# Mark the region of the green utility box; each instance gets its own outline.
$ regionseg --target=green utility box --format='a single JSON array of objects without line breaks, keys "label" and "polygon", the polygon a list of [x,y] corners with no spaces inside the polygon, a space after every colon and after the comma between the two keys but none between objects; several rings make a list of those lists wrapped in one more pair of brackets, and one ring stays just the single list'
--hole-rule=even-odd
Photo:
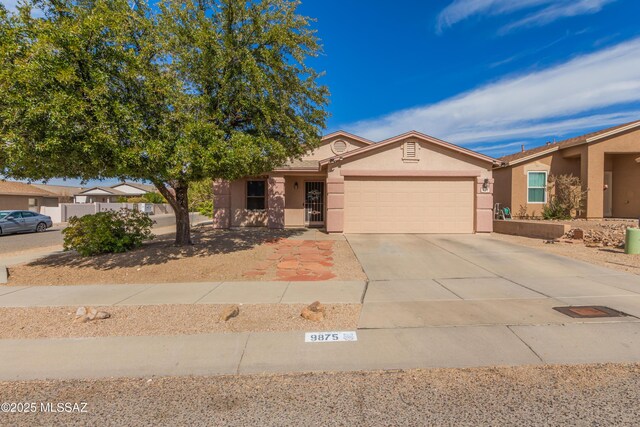
[{"label": "green utility box", "polygon": [[640,254],[640,228],[627,228],[626,232],[625,251],[626,254]]}]

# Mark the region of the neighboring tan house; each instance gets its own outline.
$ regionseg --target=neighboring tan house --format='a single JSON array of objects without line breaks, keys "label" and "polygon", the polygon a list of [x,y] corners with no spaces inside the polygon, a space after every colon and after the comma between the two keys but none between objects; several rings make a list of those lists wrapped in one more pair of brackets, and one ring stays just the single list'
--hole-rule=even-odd
[{"label": "neighboring tan house", "polygon": [[40,206],[58,206],[58,200],[57,195],[27,183],[0,180],[0,210],[29,210],[39,212]]},{"label": "neighboring tan house", "polygon": [[99,186],[89,188],[75,194],[74,195],[74,203],[92,203],[96,202],[103,203],[115,203],[123,197],[140,197],[148,193],[156,191],[155,187],[152,185],[126,182],[124,182],[111,186],[111,187]]},{"label": "neighboring tan house", "polygon": [[492,158],[420,133],[414,131],[376,143],[341,131],[324,137],[319,148],[308,155],[281,168],[256,176],[233,181],[215,181],[214,186],[214,226],[220,228],[259,226],[277,229],[288,228],[321,227],[332,233],[468,233],[492,231],[493,184],[492,169],[497,161]]},{"label": "neighboring tan house", "polygon": [[39,184],[35,183],[31,185],[39,188],[54,194],[58,197],[58,203],[73,203],[74,196],[75,194],[84,190],[84,188],[76,186],[55,185],[49,184]]},{"label": "neighboring tan house", "polygon": [[514,215],[522,213],[532,216],[540,216],[544,205],[548,200],[548,180],[551,175],[571,174],[581,179],[582,186],[586,193],[586,202],[581,216],[588,218],[614,217],[619,218],[640,218],[640,120],[625,124],[524,151],[500,158],[503,164],[492,171],[495,182],[494,200],[503,207],[510,207]]}]

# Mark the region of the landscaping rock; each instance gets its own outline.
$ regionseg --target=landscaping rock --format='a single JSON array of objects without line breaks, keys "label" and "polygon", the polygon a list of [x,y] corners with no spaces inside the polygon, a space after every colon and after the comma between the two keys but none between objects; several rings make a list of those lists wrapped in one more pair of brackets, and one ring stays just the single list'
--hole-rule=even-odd
[{"label": "landscaping rock", "polygon": [[573,228],[563,236],[567,239],[583,240],[585,246],[594,248],[599,247],[612,247],[623,248],[625,243],[625,236],[628,225],[623,223],[608,223],[604,221],[598,225],[598,228],[591,228],[587,229],[579,228]]},{"label": "landscaping rock", "polygon": [[318,301],[316,301],[311,304],[307,307],[312,311],[317,312],[325,312],[325,307]]},{"label": "landscaping rock", "polygon": [[98,320],[102,320],[107,319],[111,317],[110,313],[102,311],[98,311],[95,316],[95,319]]},{"label": "landscaping rock", "polygon": [[225,322],[233,318],[238,316],[240,311],[239,306],[235,305],[233,306],[228,307],[221,313],[220,318],[220,320]]},{"label": "landscaping rock", "polygon": [[303,309],[301,313],[301,317],[308,320],[313,321],[320,321],[324,320],[324,316],[325,308],[319,301],[316,301],[311,304]]},{"label": "landscaping rock", "polygon": [[106,312],[102,311],[98,311],[95,307],[89,307],[81,306],[76,310],[75,319],[74,321],[80,323],[84,323],[95,320],[101,320],[105,319],[110,318],[110,314]]},{"label": "landscaping rock", "polygon": [[584,236],[584,230],[580,229],[581,228],[577,228],[572,230],[572,238],[578,240],[583,240]]}]

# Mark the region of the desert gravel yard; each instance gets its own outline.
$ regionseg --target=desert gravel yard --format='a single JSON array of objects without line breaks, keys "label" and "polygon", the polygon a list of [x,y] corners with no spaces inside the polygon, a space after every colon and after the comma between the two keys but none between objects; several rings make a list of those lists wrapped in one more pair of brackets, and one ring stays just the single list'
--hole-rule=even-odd
[{"label": "desert gravel yard", "polygon": [[366,280],[366,276],[344,237],[328,235],[315,230],[254,230],[250,229],[225,231],[213,229],[209,226],[194,227],[192,247],[180,248],[173,246],[173,236],[168,234],[146,243],[140,248],[123,254],[109,254],[92,257],[82,257],[74,252],[55,254],[30,263],[11,267],[9,271],[9,285],[54,285],[161,283],[264,280]]},{"label": "desert gravel yard", "polygon": [[0,424],[16,426],[49,425],[55,424],[72,426],[99,425],[173,426],[178,425],[203,426],[423,426],[475,426],[484,425],[507,426],[571,425],[590,426],[637,426],[640,416],[640,365],[600,365],[414,370],[406,371],[205,377],[182,377],[67,381],[0,382],[0,396],[4,402],[87,402],[86,413],[60,413],[0,414]]},{"label": "desert gravel yard", "polygon": [[226,322],[220,320],[220,314],[229,305],[166,305],[95,307],[111,314],[111,318],[83,323],[74,322],[77,307],[0,308],[0,339],[33,338],[50,338],[120,336],[176,335],[221,332],[252,332],[350,330],[356,329],[361,307],[359,304],[325,304],[325,317],[323,321],[313,322],[302,318],[300,314],[305,304],[248,304],[240,306],[240,314]]},{"label": "desert gravel yard", "polygon": [[544,250],[549,252],[617,270],[635,274],[640,274],[640,255],[629,255],[624,253],[624,249],[612,247],[588,247],[580,240],[573,240],[565,239],[552,243],[545,239],[533,238],[493,233],[494,238],[521,245]]}]

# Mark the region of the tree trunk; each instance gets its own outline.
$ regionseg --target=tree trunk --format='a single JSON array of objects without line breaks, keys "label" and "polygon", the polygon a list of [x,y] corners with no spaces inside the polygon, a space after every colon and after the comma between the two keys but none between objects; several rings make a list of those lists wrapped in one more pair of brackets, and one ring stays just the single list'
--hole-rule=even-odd
[{"label": "tree trunk", "polygon": [[176,223],[176,227],[175,246],[186,246],[192,244],[190,230],[189,204],[188,201],[188,183],[184,182],[175,182],[171,184],[173,192],[169,191],[164,185],[164,183],[155,183],[154,183],[160,192],[167,200],[172,207],[174,211]]}]

